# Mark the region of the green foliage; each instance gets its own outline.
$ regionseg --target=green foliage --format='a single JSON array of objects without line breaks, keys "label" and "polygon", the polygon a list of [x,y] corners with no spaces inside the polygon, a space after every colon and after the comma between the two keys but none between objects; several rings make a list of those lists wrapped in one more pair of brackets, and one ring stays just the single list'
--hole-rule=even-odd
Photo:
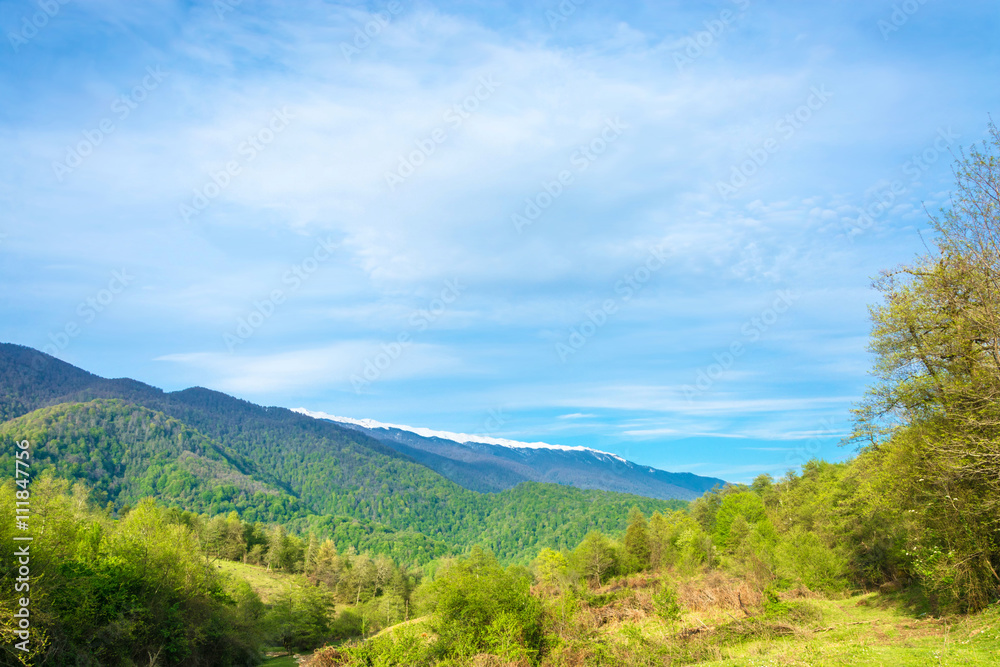
[{"label": "green foliage", "polygon": [[796,529],[782,537],[776,553],[779,576],[815,591],[835,592],[843,590],[848,580],[849,569],[847,561],[839,550],[829,546],[814,532],[805,532],[800,529]]},{"label": "green foliage", "polygon": [[767,586],[776,576],[776,558],[775,551],[779,538],[770,521],[765,517],[752,524],[742,515],[737,515],[732,522],[729,533],[730,546],[727,552],[731,569],[757,587]]},{"label": "green foliage", "polygon": [[542,604],[530,592],[531,576],[526,570],[517,566],[502,568],[492,554],[476,549],[469,557],[449,563],[428,586],[426,605],[434,614],[433,627],[439,637],[434,651],[440,657],[470,657],[478,653],[488,652],[508,660],[526,659],[535,662],[543,645]]},{"label": "green foliage", "polygon": [[774,489],[774,480],[769,474],[761,474],[755,478],[750,488],[752,491],[763,498],[769,495],[769,493]]},{"label": "green foliage", "polygon": [[705,565],[712,565],[715,561],[715,551],[711,536],[704,531],[702,524],[693,517],[694,505],[691,512],[677,511],[666,517],[657,512],[650,518],[650,565],[655,570],[670,566],[689,573]]},{"label": "green foliage", "polygon": [[616,547],[605,535],[598,531],[591,531],[571,554],[572,562],[577,571],[593,586],[600,586],[604,579],[618,573],[620,562]]},{"label": "green foliage", "polygon": [[[766,511],[760,496],[752,492],[745,491],[726,495],[719,506],[714,523],[714,538],[719,546],[725,548],[732,548],[746,535],[734,533],[734,523],[742,519],[742,525],[755,525],[766,520]],[[741,532],[746,532],[744,527]]]},{"label": "green foliage", "polygon": [[875,371],[879,379],[856,412],[855,439],[868,449],[870,469],[882,479],[878,500],[895,524],[903,527],[907,573],[917,577],[940,609],[982,609],[995,598],[1000,581],[1000,376],[1000,132],[991,122],[989,139],[974,147],[955,164],[956,186],[949,209],[931,221],[936,233],[935,248],[911,265],[883,274],[877,284],[885,301],[872,309],[873,326],[871,347],[877,359]]},{"label": "green foliage", "polygon": [[404,626],[395,629],[391,632],[378,636],[358,645],[326,649],[317,653],[313,663],[323,667],[336,665],[346,667],[429,667],[440,663],[435,652],[436,647],[430,644],[422,635],[421,628]]},{"label": "green foliage", "polygon": [[[863,454],[845,465],[811,461],[804,465],[801,475],[789,474],[765,496],[769,514],[780,535],[815,534],[824,547],[842,555],[831,557],[835,561],[842,558],[847,569],[846,580],[860,587],[870,587],[901,578],[907,567],[904,559],[905,527],[899,521],[898,512],[881,502],[886,484],[880,466],[873,465],[871,454]],[[801,574],[800,570],[788,566],[787,557],[782,576],[794,579]],[[795,537],[785,537],[784,541],[794,543]]]},{"label": "green foliage", "polygon": [[678,599],[677,591],[668,581],[664,580],[652,598],[653,605],[658,616],[662,619],[669,622],[675,622],[680,620],[683,614],[683,609]]},{"label": "green foliage", "polygon": [[725,489],[713,488],[691,503],[690,509],[691,515],[701,526],[704,531],[708,533],[713,533],[715,529],[716,515],[721,505]]},{"label": "green foliage", "polygon": [[[187,526],[170,522],[167,512],[150,501],[140,502],[123,520],[115,521],[89,503],[86,492],[80,485],[71,490],[68,482],[44,475],[32,482],[33,525],[31,598],[34,656],[46,664],[119,665],[155,662],[166,665],[253,665],[259,660],[259,639],[255,627],[261,604],[247,588],[229,583],[208,566],[195,536]],[[14,561],[8,526],[13,526],[14,488],[10,481],[0,489],[0,517],[3,523],[0,556],[6,562]],[[0,607],[12,609],[14,589],[10,568],[5,570]]]},{"label": "green foliage", "polygon": [[628,566],[630,570],[637,571],[647,569],[650,564],[651,554],[649,528],[644,515],[638,507],[634,507],[629,511],[628,524],[624,540],[624,548],[629,560]]},{"label": "green foliage", "polygon": [[33,469],[36,475],[49,470],[71,481],[84,481],[92,488],[96,500],[101,503],[110,501],[119,507],[136,504],[146,497],[155,496],[160,502],[191,511],[221,514],[236,511],[249,520],[269,520],[286,521],[305,515],[305,508],[296,498],[260,480],[254,466],[233,451],[180,422],[161,413],[115,400],[96,400],[85,403],[63,404],[39,410],[0,425],[0,466],[13,467],[13,441],[27,439],[32,443]]},{"label": "green foliage", "polygon": [[330,638],[334,641],[342,641],[363,636],[366,632],[365,621],[361,614],[352,609],[343,609],[330,624]]},{"label": "green foliage", "polygon": [[301,587],[288,591],[279,597],[264,619],[264,626],[267,639],[270,644],[283,646],[287,650],[310,650],[320,645],[331,636],[331,619],[333,611],[332,595],[321,587]]},{"label": "green foliage", "polygon": [[559,590],[564,589],[569,582],[569,562],[564,554],[544,547],[532,563],[532,568],[538,582],[545,586]]}]

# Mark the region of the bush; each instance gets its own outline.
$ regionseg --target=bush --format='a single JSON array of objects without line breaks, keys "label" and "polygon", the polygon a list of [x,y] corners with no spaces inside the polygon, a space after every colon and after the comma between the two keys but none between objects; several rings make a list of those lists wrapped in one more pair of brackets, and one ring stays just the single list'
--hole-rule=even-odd
[{"label": "bush", "polygon": [[[31,597],[35,654],[27,657],[38,664],[123,665],[156,663],[229,666],[258,664],[260,639],[256,629],[262,605],[253,591],[220,577],[207,563],[196,538],[188,526],[173,522],[170,513],[146,499],[117,521],[91,505],[82,486],[70,490],[68,483],[43,474],[32,483],[33,515],[45,529],[37,533],[31,547],[32,563]],[[0,561],[14,561],[10,528],[13,524],[14,488],[11,482],[0,488],[0,538]],[[0,615],[12,605],[9,596],[1,596]],[[0,652],[0,664],[19,659]],[[4,590],[13,591],[10,580]]]},{"label": "bush", "polygon": [[434,613],[433,627],[439,636],[435,651],[441,658],[452,657],[468,658],[479,653],[490,653],[510,659],[525,659],[536,662],[544,640],[542,624],[543,612],[541,602],[529,593],[532,577],[526,569],[513,566],[503,569],[492,555],[476,549],[469,558],[448,564],[428,588],[428,601]]},{"label": "bush", "polygon": [[328,648],[317,652],[310,663],[311,667],[368,667],[375,664],[381,667],[429,667],[437,663],[430,646],[418,627],[404,626],[354,646],[339,648]]},{"label": "bush", "polygon": [[677,592],[669,582],[664,581],[657,592],[653,595],[652,600],[654,608],[658,616],[666,621],[675,622],[680,620],[683,613],[683,609],[680,605]]},{"label": "bush", "polygon": [[826,546],[815,533],[796,530],[785,535],[778,546],[777,550],[778,570],[781,577],[803,585],[812,590],[830,592],[843,591],[848,574],[847,560],[834,549]]},{"label": "bush", "polygon": [[330,636],[332,640],[339,641],[359,637],[364,633],[364,622],[361,616],[353,610],[345,609],[340,612],[330,624]]}]

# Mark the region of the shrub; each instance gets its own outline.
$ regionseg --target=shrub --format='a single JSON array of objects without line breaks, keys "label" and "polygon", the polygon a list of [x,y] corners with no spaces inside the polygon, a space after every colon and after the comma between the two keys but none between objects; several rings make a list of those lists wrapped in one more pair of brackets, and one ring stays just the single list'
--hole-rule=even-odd
[{"label": "shrub", "polygon": [[491,554],[476,549],[469,558],[449,564],[428,587],[429,605],[434,611],[433,629],[440,635],[435,650],[442,657],[467,657],[484,652],[521,657],[535,661],[542,647],[543,639],[541,602],[530,593],[531,575],[526,569],[512,566],[504,570]]},{"label": "shrub", "polygon": [[777,549],[778,570],[781,577],[803,585],[813,590],[831,592],[843,590],[848,573],[847,560],[833,548],[827,546],[815,533],[796,530],[784,536]]},{"label": "shrub", "polygon": [[667,621],[674,622],[680,620],[683,613],[683,609],[680,605],[677,592],[673,586],[668,582],[664,581],[652,598],[654,608],[658,616]]}]

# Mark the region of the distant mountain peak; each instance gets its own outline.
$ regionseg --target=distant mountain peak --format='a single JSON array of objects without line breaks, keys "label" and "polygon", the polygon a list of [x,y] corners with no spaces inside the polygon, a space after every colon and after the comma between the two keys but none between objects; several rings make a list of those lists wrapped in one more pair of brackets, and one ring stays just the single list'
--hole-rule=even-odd
[{"label": "distant mountain peak", "polygon": [[500,446],[515,449],[546,449],[568,451],[588,452],[600,457],[610,457],[625,463],[629,463],[624,458],[615,454],[581,446],[570,446],[537,442],[530,443],[488,436],[441,431],[420,427],[384,423],[369,419],[358,419],[336,416],[320,411],[313,411],[303,408],[294,408],[293,411],[310,417],[359,426],[368,429],[396,429],[410,432],[426,438],[439,438],[464,444],[469,442]]}]

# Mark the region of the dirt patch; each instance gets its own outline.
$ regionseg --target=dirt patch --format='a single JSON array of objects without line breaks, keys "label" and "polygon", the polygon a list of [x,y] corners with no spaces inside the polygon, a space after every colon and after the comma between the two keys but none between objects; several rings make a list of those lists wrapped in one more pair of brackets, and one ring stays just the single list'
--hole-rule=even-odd
[{"label": "dirt patch", "polygon": [[803,585],[800,585],[795,588],[783,592],[779,594],[779,597],[784,600],[818,599],[824,599],[823,595],[815,592]]}]

